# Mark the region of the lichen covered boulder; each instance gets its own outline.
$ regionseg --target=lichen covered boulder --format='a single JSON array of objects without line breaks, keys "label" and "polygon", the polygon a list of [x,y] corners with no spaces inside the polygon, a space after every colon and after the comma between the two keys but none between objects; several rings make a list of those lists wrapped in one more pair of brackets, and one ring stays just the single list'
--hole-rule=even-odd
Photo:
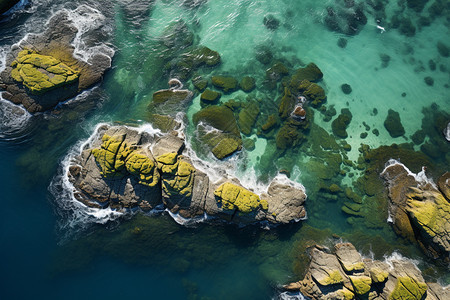
[{"label": "lichen covered boulder", "polygon": [[128,157],[125,164],[126,170],[131,174],[138,178],[138,183],[152,187],[158,184],[160,179],[160,176],[155,164],[154,160],[144,153],[139,151],[133,151]]},{"label": "lichen covered boulder", "polygon": [[257,195],[252,192],[234,184],[227,182],[218,187],[214,192],[214,195],[217,196],[217,200],[225,210],[236,210],[242,213],[249,213],[259,209],[268,210],[268,204],[266,200],[261,200],[258,195]]},{"label": "lichen covered boulder", "polygon": [[195,169],[191,164],[187,162],[182,160],[181,156],[176,153],[166,153],[156,158],[158,165],[159,170],[161,170],[162,174],[162,187],[165,194],[162,196],[167,198],[180,196],[187,197],[191,197],[193,188]]},{"label": "lichen covered boulder", "polygon": [[74,70],[59,60],[51,56],[38,54],[30,50],[26,49],[21,51],[11,65],[12,68],[11,75],[17,83],[21,83],[33,94],[40,95],[52,89],[55,89],[62,86],[74,83],[78,80],[79,75],[77,71]]},{"label": "lichen covered boulder", "polygon": [[394,290],[390,295],[389,299],[396,300],[401,300],[405,299],[418,300],[422,299],[423,296],[427,290],[427,286],[426,283],[420,282],[414,278],[408,277],[399,277],[396,286]]}]

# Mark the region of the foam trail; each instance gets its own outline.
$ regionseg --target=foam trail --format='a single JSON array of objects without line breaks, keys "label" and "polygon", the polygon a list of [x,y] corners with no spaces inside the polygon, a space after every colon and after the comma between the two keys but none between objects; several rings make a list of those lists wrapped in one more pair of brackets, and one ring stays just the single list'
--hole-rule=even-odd
[{"label": "foam trail", "polygon": [[407,172],[410,176],[414,177],[414,178],[418,184],[418,187],[427,185],[428,184],[432,186],[433,188],[438,189],[436,185],[431,178],[428,178],[425,173],[426,171],[425,167],[422,167],[422,170],[418,173],[416,174],[410,171],[405,165],[398,161],[394,159],[390,159],[386,164],[384,170],[379,174],[382,175],[386,172],[387,168],[394,165],[398,165],[403,167]]},{"label": "foam trail", "polygon": [[94,46],[88,45],[85,44],[84,37],[103,27],[106,22],[105,16],[99,11],[86,5],[82,5],[74,10],[64,10],[67,14],[69,19],[78,30],[77,34],[71,44],[75,47],[74,56],[79,59],[89,63],[90,59],[95,55],[102,54],[111,59],[115,52],[112,47],[102,44]]},{"label": "foam trail", "polygon": [[284,292],[277,295],[278,296],[271,299],[276,300],[306,300],[307,298],[303,296],[300,292],[292,293],[294,292]]},{"label": "foam trail", "polygon": [[403,256],[399,253],[397,252],[393,252],[392,254],[388,256],[386,254],[384,257],[384,261],[390,266],[391,270],[394,269],[393,261],[406,261],[411,262],[419,271],[419,268],[417,267],[419,263],[419,261],[413,259],[407,258]]},{"label": "foam trail", "polygon": [[205,213],[201,216],[196,217],[192,218],[185,218],[181,216],[177,213],[172,213],[170,210],[166,209],[165,211],[171,216],[174,221],[181,225],[189,227],[206,221],[211,218]]}]

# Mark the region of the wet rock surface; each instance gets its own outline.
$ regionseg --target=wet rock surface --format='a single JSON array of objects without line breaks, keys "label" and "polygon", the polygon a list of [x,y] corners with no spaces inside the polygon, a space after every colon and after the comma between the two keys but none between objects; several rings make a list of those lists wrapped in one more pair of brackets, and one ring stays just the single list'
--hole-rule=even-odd
[{"label": "wet rock surface", "polygon": [[393,258],[386,261],[379,261],[362,257],[351,243],[337,243],[333,250],[316,245],[308,249],[310,258],[310,262],[304,279],[284,286],[287,290],[300,292],[311,299],[412,299],[437,299],[442,300],[447,299],[450,295],[447,289],[436,283],[426,283],[419,269],[410,260]]},{"label": "wet rock surface", "polygon": [[306,195],[302,188],[275,178],[269,186],[267,193],[258,195],[242,186],[238,179],[224,175],[218,182],[212,182],[207,174],[195,168],[190,158],[184,155],[184,140],[173,134],[153,135],[122,126],[103,126],[99,127],[92,142],[84,148],[81,154],[73,159],[68,173],[69,179],[75,188],[74,197],[85,205],[96,208],[109,208],[124,212],[137,209],[148,211],[162,204],[172,212],[186,218],[201,216],[205,213],[233,223],[246,224],[262,221],[267,221],[273,224],[288,223],[306,218],[304,206]]},{"label": "wet rock surface", "polygon": [[[3,97],[16,104],[21,104],[30,112],[39,112],[52,109],[60,102],[73,97],[81,91],[90,87],[101,80],[105,71],[111,67],[111,58],[115,52],[111,49],[106,47],[100,52],[93,54],[86,62],[74,56],[74,46],[71,44],[78,32],[67,11],[60,11],[50,19],[44,32],[38,35],[28,35],[21,42],[12,46],[6,60],[6,68],[0,75],[0,86],[4,90]],[[78,13],[83,13],[83,10],[90,10],[87,6],[82,6],[77,9]]]}]

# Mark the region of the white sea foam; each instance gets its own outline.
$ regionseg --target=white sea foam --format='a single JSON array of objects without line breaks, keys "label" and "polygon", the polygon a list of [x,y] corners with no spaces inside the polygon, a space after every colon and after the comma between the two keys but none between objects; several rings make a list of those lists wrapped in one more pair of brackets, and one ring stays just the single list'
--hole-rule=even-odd
[{"label": "white sea foam", "polygon": [[308,299],[299,292],[293,293],[295,292],[285,292],[281,293],[272,299],[275,300],[304,300]]},{"label": "white sea foam", "polygon": [[445,136],[446,140],[450,142],[450,122],[449,122],[443,132],[444,136]]},{"label": "white sea foam", "polygon": [[384,170],[379,174],[381,175],[385,174],[385,173],[390,166],[397,165],[401,166],[407,171],[408,175],[413,176],[416,181],[419,187],[427,185],[431,185],[433,188],[437,189],[436,185],[431,178],[427,177],[425,171],[426,173],[426,168],[422,166],[422,170],[418,173],[416,174],[409,170],[405,165],[398,161],[394,159],[390,159],[386,164]]},{"label": "white sea foam", "polygon": [[166,209],[165,211],[171,216],[174,221],[181,225],[189,227],[191,226],[195,226],[196,224],[204,222],[211,218],[205,213],[201,216],[196,217],[192,218],[185,218],[180,215],[177,213],[172,213],[170,210]]},{"label": "white sea foam", "polygon": [[85,44],[84,38],[90,34],[104,26],[105,26],[106,17],[99,11],[86,5],[82,5],[74,10],[66,10],[69,20],[71,20],[74,25],[78,30],[77,34],[71,44],[75,47],[74,56],[79,59],[89,63],[91,58],[95,55],[102,54],[109,58],[111,63],[111,57],[114,56],[114,52],[113,48],[103,43],[94,46]]},{"label": "white sea foam", "polygon": [[21,106],[16,105],[8,101],[3,99],[0,94],[0,138],[4,138],[6,135],[10,135],[18,132],[24,128],[28,122],[32,115]]},{"label": "white sea foam", "polygon": [[391,270],[394,269],[394,265],[393,263],[394,261],[398,261],[402,262],[406,261],[411,262],[419,271],[418,267],[419,261],[409,258],[407,258],[403,256],[399,253],[398,252],[394,252],[390,255],[385,255],[384,258],[384,262],[388,264],[390,266]]}]

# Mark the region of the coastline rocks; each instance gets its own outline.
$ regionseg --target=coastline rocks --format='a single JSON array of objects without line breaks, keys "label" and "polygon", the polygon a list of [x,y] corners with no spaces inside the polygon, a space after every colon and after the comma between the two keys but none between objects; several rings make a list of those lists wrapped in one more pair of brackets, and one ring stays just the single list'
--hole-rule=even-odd
[{"label": "coastline rocks", "polygon": [[221,97],[221,93],[214,91],[213,91],[209,89],[205,89],[201,95],[200,98],[201,102],[205,104],[212,104],[216,103],[219,98]]},{"label": "coastline rocks", "polygon": [[298,86],[297,88],[299,92],[300,92],[305,96],[311,101],[311,106],[315,107],[316,108],[318,107],[325,101],[326,97],[324,89],[315,83],[313,83],[308,80],[302,80]]},{"label": "coastline rocks", "polygon": [[[389,209],[393,224],[394,229],[396,233],[417,242],[427,255],[434,258],[442,258],[447,261],[449,260],[450,248],[450,203],[446,196],[448,192],[448,173],[444,174],[439,183],[444,192],[442,192],[429,180],[425,176],[424,171],[416,175],[412,173],[402,164],[392,160],[380,175],[388,182],[389,200]],[[443,186],[443,182],[446,182],[446,186]]]},{"label": "coastline rocks", "polygon": [[389,132],[390,136],[394,138],[399,137],[405,134],[405,131],[401,123],[399,113],[389,108],[388,113],[388,114],[384,122],[384,125],[387,131]]},{"label": "coastline rocks", "polygon": [[242,90],[247,93],[251,92],[255,87],[255,79],[252,77],[248,76],[244,76],[240,82],[239,85]]},{"label": "coastline rocks", "polygon": [[212,84],[216,87],[223,90],[225,93],[229,93],[234,91],[236,90],[238,86],[238,82],[235,78],[228,76],[212,76]]},{"label": "coastline rocks", "polygon": [[75,199],[90,207],[101,209],[109,208],[124,212],[140,208],[144,211],[151,210],[162,204],[173,213],[177,213],[185,219],[204,215],[215,216],[233,223],[248,224],[260,221],[267,221],[273,224],[287,223],[304,219],[306,214],[303,204],[306,198],[303,188],[275,178],[269,186],[268,191],[260,196],[242,186],[237,179],[223,176],[216,182],[212,182],[207,174],[195,168],[190,158],[183,155],[184,147],[184,140],[172,134],[161,135],[142,132],[123,126],[109,126],[105,125],[100,127],[90,142],[85,146],[80,155],[73,158],[67,175],[73,186]]},{"label": "coastline rocks", "polygon": [[[447,299],[449,292],[437,283],[426,283],[421,273],[413,263],[404,259],[389,259],[385,262],[369,259],[363,259],[351,243],[337,243],[332,252],[327,248],[316,245],[309,249],[310,263],[305,276],[303,280],[285,285],[284,288],[291,291],[300,291],[303,295],[312,299],[393,299],[397,300],[404,299],[436,299],[440,300]],[[357,265],[357,269],[352,268]]]},{"label": "coastline rocks", "polygon": [[[81,91],[90,87],[101,80],[105,71],[111,67],[111,58],[115,52],[110,48],[103,45],[103,49],[90,56],[86,62],[74,57],[74,48],[71,44],[78,33],[78,29],[69,16],[69,11],[59,11],[48,21],[46,30],[41,35],[28,35],[17,44],[12,46],[11,50],[6,59],[6,68],[0,75],[0,85],[4,91],[3,98],[17,104],[21,104],[31,113],[50,110],[60,102],[73,97]],[[80,6],[75,12],[81,14],[93,13],[92,9],[86,6]]]}]

